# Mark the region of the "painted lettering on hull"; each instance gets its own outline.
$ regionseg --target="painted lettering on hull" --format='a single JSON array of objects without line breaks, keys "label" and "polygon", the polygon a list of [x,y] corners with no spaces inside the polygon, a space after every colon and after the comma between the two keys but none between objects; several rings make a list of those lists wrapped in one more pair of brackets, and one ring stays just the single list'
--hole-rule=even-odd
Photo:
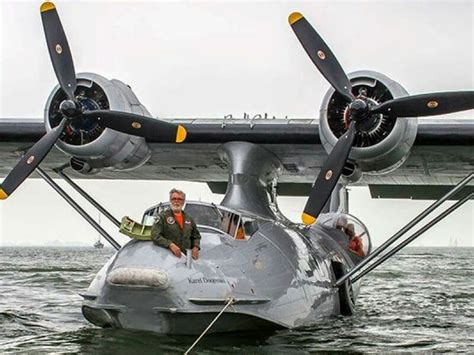
[{"label": "painted lettering on hull", "polygon": [[214,284],[225,283],[227,282],[223,279],[215,278],[207,278],[204,277],[200,278],[188,278],[188,283],[191,284]]}]

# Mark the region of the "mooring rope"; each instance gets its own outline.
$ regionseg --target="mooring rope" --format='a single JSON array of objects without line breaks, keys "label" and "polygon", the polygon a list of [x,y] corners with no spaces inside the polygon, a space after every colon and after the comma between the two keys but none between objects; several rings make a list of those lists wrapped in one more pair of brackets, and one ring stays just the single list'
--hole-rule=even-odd
[{"label": "mooring rope", "polygon": [[231,296],[229,300],[227,303],[217,316],[214,319],[203,332],[196,340],[191,346],[184,354],[185,355],[187,355],[195,346],[217,320],[230,305],[234,302],[234,298],[232,297]]}]

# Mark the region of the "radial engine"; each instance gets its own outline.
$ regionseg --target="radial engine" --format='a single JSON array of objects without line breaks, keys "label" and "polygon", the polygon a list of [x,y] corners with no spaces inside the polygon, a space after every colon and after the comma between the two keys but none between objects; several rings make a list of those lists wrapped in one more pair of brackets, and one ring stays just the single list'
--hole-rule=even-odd
[{"label": "radial engine", "polygon": [[[344,174],[359,169],[364,173],[371,174],[381,174],[390,172],[402,165],[407,158],[415,140],[417,132],[417,118],[409,118],[399,117],[395,120],[391,119],[382,113],[374,114],[360,123]],[[320,123],[319,127],[322,144],[328,153],[332,150],[337,141],[347,130],[349,123],[349,112],[347,100],[331,87],[326,94],[323,99],[320,111]],[[380,73],[365,70],[355,72],[348,75],[352,86],[352,92],[355,97],[366,97],[369,106],[375,106],[395,98],[408,95],[407,91],[397,82]]]},{"label": "radial engine", "polygon": [[[93,174],[104,168],[109,168],[119,170],[127,170],[134,169],[144,164],[151,157],[151,152],[144,138],[123,133],[100,126],[95,118],[85,118],[87,119],[69,121],[56,144],[58,148],[71,157],[70,162],[71,168],[82,174]],[[77,101],[84,112],[98,110],[112,110],[132,113],[151,117],[150,113],[139,101],[129,86],[116,79],[109,80],[102,76],[92,73],[78,73],[77,78],[77,87],[76,91]],[[45,125],[48,132],[58,125],[63,118],[59,106],[67,97],[58,84],[50,94],[45,107]]]}]

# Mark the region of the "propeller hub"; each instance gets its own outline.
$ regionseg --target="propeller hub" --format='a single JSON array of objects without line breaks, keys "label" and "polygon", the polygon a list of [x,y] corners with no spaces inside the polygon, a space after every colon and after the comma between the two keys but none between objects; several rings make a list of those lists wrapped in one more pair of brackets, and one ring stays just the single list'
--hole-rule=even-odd
[{"label": "propeller hub", "polygon": [[59,107],[59,109],[63,115],[69,118],[73,118],[78,116],[82,111],[81,107],[74,101],[72,100],[66,100],[62,101]]},{"label": "propeller hub", "polygon": [[367,103],[367,101],[360,98],[357,98],[350,104],[349,109],[350,109],[351,119],[358,121],[362,120],[363,119],[368,116],[369,110],[369,106]]}]

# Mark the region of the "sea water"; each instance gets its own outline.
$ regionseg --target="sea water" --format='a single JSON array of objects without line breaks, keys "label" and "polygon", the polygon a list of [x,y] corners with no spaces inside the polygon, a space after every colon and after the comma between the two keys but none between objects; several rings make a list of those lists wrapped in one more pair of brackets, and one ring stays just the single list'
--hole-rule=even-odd
[{"label": "sea water", "polygon": [[[356,313],[349,317],[338,316],[322,320],[315,327],[293,330],[284,330],[268,333],[256,332],[205,336],[193,351],[197,353],[261,353],[266,354],[341,351],[370,352],[433,352],[474,352],[474,248],[408,248],[365,277],[357,303]],[[97,272],[113,253],[113,249],[28,247],[22,248],[0,248],[0,353],[10,352],[136,353],[184,353],[196,338],[189,336],[165,336],[152,333],[114,329],[100,329],[88,323],[81,314],[81,298],[78,294],[85,290]]]}]

